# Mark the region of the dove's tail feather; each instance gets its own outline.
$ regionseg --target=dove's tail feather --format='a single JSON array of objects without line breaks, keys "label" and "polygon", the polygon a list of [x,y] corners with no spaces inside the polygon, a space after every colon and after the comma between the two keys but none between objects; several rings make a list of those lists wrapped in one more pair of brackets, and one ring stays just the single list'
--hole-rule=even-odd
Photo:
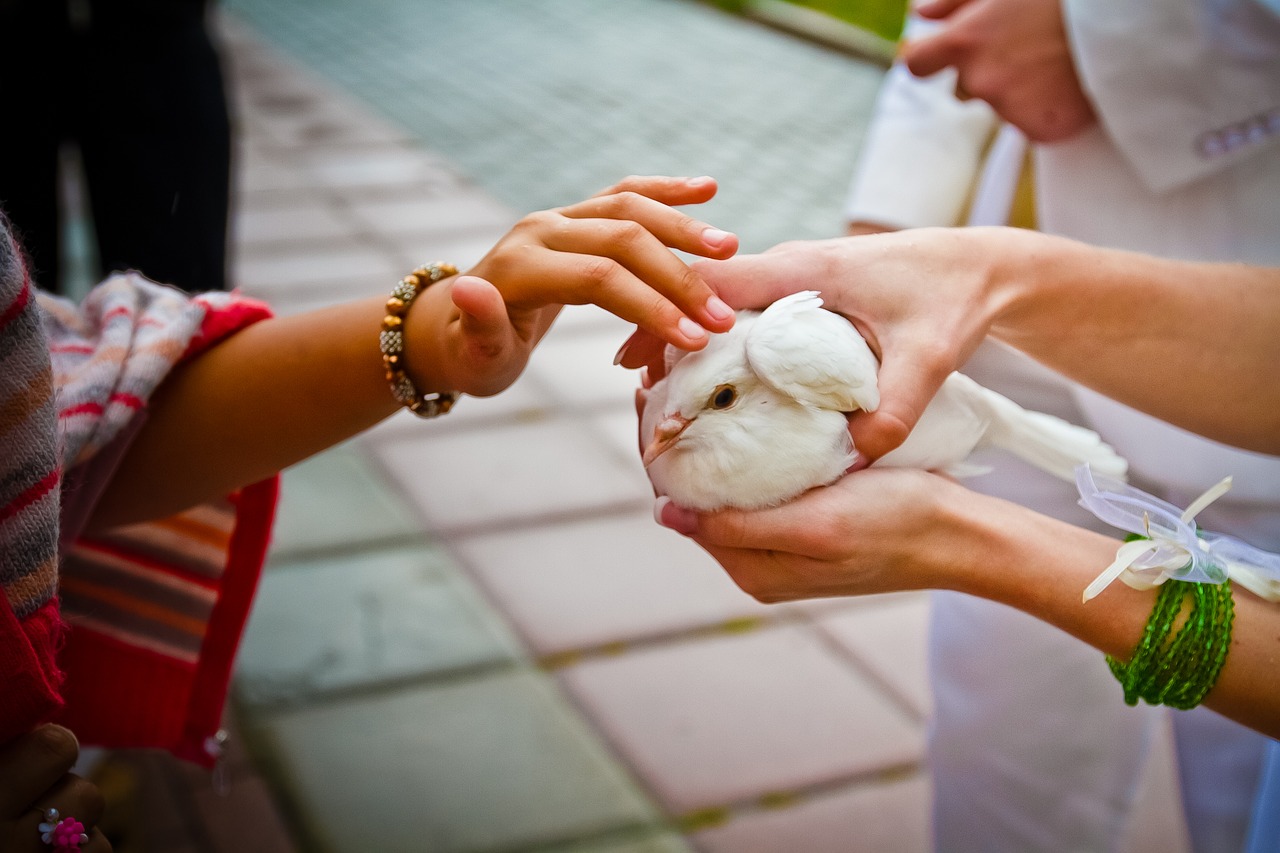
[{"label": "dove's tail feather", "polygon": [[1074,482],[1074,468],[1087,463],[1094,471],[1116,480],[1125,481],[1129,463],[1095,432],[1048,414],[1026,410],[1011,400],[989,389],[983,388],[985,401],[992,410],[991,424],[986,435],[986,442],[1013,454],[1031,464],[1065,480]]}]

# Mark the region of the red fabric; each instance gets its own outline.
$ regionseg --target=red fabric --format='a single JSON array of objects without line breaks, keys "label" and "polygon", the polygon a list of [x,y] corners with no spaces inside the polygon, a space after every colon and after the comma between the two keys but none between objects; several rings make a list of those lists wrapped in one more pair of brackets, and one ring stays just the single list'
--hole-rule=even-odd
[{"label": "red fabric", "polygon": [[236,496],[237,522],[229,548],[226,569],[197,663],[192,665],[119,640],[83,626],[72,626],[59,659],[67,675],[64,696],[67,704],[57,721],[76,733],[82,744],[123,748],[165,748],[180,758],[211,767],[218,756],[207,748],[209,739],[219,730],[235,655],[250,610],[269,543],[278,493],[278,476],[245,488]]},{"label": "red fabric", "polygon": [[211,307],[206,313],[199,331],[190,343],[183,358],[188,359],[206,350],[234,333],[255,323],[273,316],[270,306],[265,303],[246,298],[240,297],[236,303],[228,306]]},{"label": "red fabric", "polygon": [[[237,514],[218,600],[211,616],[198,662],[192,665],[119,640],[84,627],[67,626],[59,617],[56,598],[19,624],[7,602],[0,596],[0,736],[0,744],[30,728],[33,722],[54,719],[76,732],[82,744],[115,747],[163,747],[182,758],[210,767],[215,760],[206,743],[219,729],[233,662],[268,547],[278,492],[278,476],[247,487],[234,497]],[[229,306],[210,305],[199,331],[184,355],[188,359],[253,323],[272,316],[268,305],[243,299]]]},{"label": "red fabric", "polygon": [[4,743],[30,729],[34,720],[47,720],[63,707],[59,689],[62,677],[55,660],[64,626],[59,616],[56,598],[49,601],[21,622],[17,620],[4,595],[0,594],[0,699],[0,743]]},{"label": "red fabric", "polygon": [[[241,490],[233,499],[236,506],[236,525],[231,539],[219,597],[211,615],[198,663],[195,667],[82,627],[71,629],[60,660],[67,674],[66,708],[58,721],[77,733],[82,743],[116,747],[164,747],[179,757],[209,767],[218,757],[208,749],[208,740],[219,730],[234,660],[268,548],[278,494],[278,475]],[[245,299],[228,306],[211,307],[183,357],[192,358],[249,325],[273,316],[267,304]]]},{"label": "red fabric", "polygon": [[279,493],[279,476],[246,487],[237,498],[237,526],[232,538],[227,569],[220,598],[210,619],[209,630],[190,698],[187,723],[181,740],[173,751],[178,757],[205,764],[213,763],[205,743],[207,738],[219,729],[236,653],[252,604],[270,540]]}]

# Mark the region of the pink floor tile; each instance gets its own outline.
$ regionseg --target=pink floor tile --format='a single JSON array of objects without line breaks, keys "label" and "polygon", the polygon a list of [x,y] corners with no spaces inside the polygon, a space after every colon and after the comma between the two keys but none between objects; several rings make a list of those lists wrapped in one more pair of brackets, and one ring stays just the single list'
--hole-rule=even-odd
[{"label": "pink floor tile", "polygon": [[927,668],[927,645],[929,606],[927,594],[920,593],[881,601],[866,601],[864,606],[845,608],[818,618],[819,626],[852,654],[910,706],[922,720],[931,714],[932,697]]},{"label": "pink floor tile", "polygon": [[806,798],[785,808],[765,809],[733,817],[726,825],[698,833],[693,837],[702,853],[775,853],[779,851],[801,851],[809,853],[927,853],[931,850],[929,820],[930,783],[922,773],[904,780],[855,786]]},{"label": "pink floor tile", "polygon": [[770,611],[737,589],[708,555],[690,541],[656,525],[648,512],[642,510],[625,515],[474,536],[454,542],[454,549],[539,656],[586,649],[768,615]]},{"label": "pink floor tile", "polygon": [[759,800],[763,796],[790,792],[919,762],[923,748],[923,730],[807,630],[794,627],[777,627],[735,635],[727,634],[634,650],[617,657],[596,657],[560,672],[564,683],[594,721],[670,812],[681,816],[697,810]]},{"label": "pink floor tile", "polygon": [[570,517],[576,513],[605,510],[635,503],[643,493],[637,473],[616,460],[584,425],[568,417],[540,421],[494,425],[467,431],[431,431],[428,424],[416,439],[390,442],[375,451],[389,475],[401,485],[433,527],[445,530],[492,528],[511,522]]}]

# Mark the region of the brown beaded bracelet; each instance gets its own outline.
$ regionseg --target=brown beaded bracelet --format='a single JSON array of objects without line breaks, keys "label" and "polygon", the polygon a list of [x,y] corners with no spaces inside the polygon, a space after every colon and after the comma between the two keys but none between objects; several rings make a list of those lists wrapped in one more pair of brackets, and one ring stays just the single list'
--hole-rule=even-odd
[{"label": "brown beaded bracelet", "polygon": [[416,269],[397,284],[386,304],[386,312],[378,338],[391,391],[397,401],[421,418],[433,418],[446,413],[452,408],[460,395],[456,392],[443,392],[420,394],[407,373],[404,358],[404,323],[409,308],[416,297],[432,283],[457,274],[458,270],[454,266],[437,261]]}]

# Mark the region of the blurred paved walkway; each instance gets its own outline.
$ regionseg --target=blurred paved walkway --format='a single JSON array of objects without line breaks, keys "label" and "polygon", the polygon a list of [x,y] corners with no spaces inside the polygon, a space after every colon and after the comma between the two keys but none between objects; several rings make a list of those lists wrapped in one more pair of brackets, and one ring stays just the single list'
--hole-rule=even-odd
[{"label": "blurred paved walkway", "polygon": [[522,212],[568,203],[610,184],[626,174],[709,174],[722,179],[722,197],[705,208],[707,217],[739,232],[745,251],[759,251],[785,239],[829,236],[841,229],[839,208],[860,134],[882,73],[880,68],[688,0],[429,0],[227,0],[226,5],[270,40],[389,119],[430,150],[445,156],[491,196]]},{"label": "blurred paved walkway", "polygon": [[[923,656],[926,598],[910,595],[765,608],[739,592],[698,548],[651,522],[651,493],[634,450],[633,376],[609,364],[628,328],[595,308],[569,309],[513,389],[492,400],[464,399],[450,416],[428,424],[405,415],[287,472],[277,539],[238,664],[235,702],[242,744],[232,755],[229,801],[201,789],[178,805],[208,832],[157,850],[598,851],[602,853],[926,850],[929,786],[921,765],[929,699]],[[484,0],[230,0],[225,32],[241,130],[236,226],[237,284],[288,313],[388,289],[408,269],[429,258],[469,265],[526,210],[572,202],[630,172],[717,175],[724,194],[699,216],[741,234],[747,250],[839,230],[838,202],[881,69],[680,0]]]},{"label": "blurred paved walkway", "polygon": [[[279,538],[239,663],[238,696],[246,733],[304,843],[329,850],[688,850],[823,850],[924,848],[928,790],[920,764],[928,699],[923,672],[924,601],[920,596],[766,609],[736,589],[699,549],[651,522],[651,494],[634,450],[633,377],[609,363],[627,327],[593,308],[564,316],[516,387],[494,400],[464,400],[449,417],[428,425],[400,416],[354,443],[288,472]],[[785,237],[834,233],[858,126],[881,70],[689,3],[231,3],[233,12],[399,121],[375,118],[231,27],[244,140],[238,222],[238,283],[288,311],[386,289],[404,270],[431,256],[469,264],[526,209],[568,203],[631,171],[720,174],[726,190],[718,210],[699,213],[762,247]]]}]

